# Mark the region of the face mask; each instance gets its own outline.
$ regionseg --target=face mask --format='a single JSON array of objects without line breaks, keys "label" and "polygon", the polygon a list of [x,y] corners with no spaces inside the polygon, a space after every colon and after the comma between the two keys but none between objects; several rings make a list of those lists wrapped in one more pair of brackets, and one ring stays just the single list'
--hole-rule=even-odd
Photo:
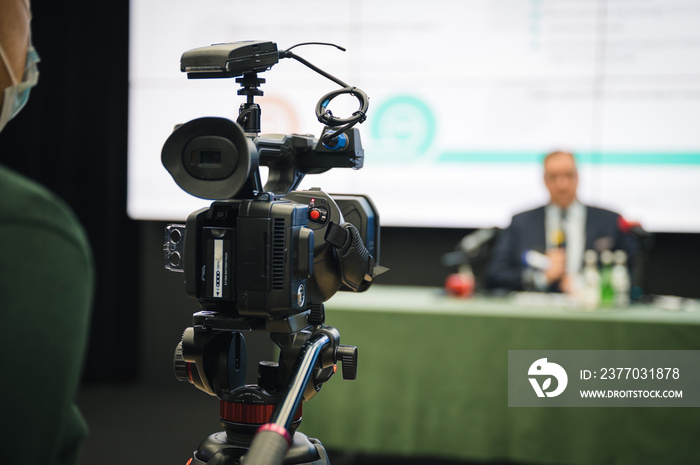
[{"label": "face mask", "polygon": [[[38,81],[39,74],[37,64],[40,60],[38,55],[30,41],[28,49],[24,73],[22,81],[6,88],[4,91],[4,95],[0,112],[0,132],[10,120],[19,113],[26,103],[29,97],[30,90]],[[9,64],[2,49],[0,47],[0,57],[9,71],[10,69]]]}]

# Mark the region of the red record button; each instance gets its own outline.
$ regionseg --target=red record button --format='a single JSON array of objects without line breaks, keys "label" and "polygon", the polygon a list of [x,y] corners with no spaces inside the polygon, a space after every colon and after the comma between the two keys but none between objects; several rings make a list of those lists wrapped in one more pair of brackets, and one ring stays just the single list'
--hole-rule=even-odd
[{"label": "red record button", "polygon": [[309,212],[309,218],[312,220],[319,220],[320,216],[321,218],[321,213],[319,210],[315,209],[314,209]]}]

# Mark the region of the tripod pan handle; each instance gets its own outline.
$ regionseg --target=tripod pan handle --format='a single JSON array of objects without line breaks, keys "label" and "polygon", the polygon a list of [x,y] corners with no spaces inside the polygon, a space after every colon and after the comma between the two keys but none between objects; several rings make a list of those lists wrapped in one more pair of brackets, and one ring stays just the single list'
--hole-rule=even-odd
[{"label": "tripod pan handle", "polygon": [[243,458],[242,465],[281,465],[286,455],[290,440],[290,435],[284,427],[271,423],[261,426],[254,438],[248,451]]}]

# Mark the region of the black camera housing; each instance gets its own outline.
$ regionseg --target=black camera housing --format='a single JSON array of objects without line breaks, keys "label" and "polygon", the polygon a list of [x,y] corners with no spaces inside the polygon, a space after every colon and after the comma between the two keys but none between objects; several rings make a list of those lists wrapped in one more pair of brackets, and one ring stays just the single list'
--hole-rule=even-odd
[{"label": "black camera housing", "polygon": [[[191,78],[241,77],[239,94],[247,96],[248,101],[240,107],[238,121],[215,117],[199,118],[178,126],[164,144],[161,157],[164,166],[183,190],[197,197],[215,200],[210,207],[191,213],[185,225],[170,225],[166,231],[166,268],[176,271],[185,271],[187,293],[199,301],[203,310],[226,315],[230,318],[280,320],[309,310],[327,300],[338,290],[362,291],[368,288],[378,269],[380,227],[377,211],[369,197],[358,195],[329,195],[316,188],[306,191],[296,190],[305,175],[322,173],[336,167],[359,169],[363,166],[364,154],[358,129],[351,126],[364,120],[368,100],[361,90],[347,86],[321,98],[317,111],[324,111],[319,120],[326,123],[318,140],[311,135],[259,134],[260,109],[252,98],[263,93],[257,87],[264,82],[256,73],[269,69],[281,57],[297,57],[288,50],[280,53],[274,42],[249,41],[215,45],[184,52],[180,68]],[[340,120],[325,110],[331,99],[340,93],[350,93],[362,101],[361,109],[352,118]],[[262,186],[259,166],[269,167],[267,183]]]},{"label": "black camera housing", "polygon": [[[330,223],[341,224],[344,220],[340,208],[331,196],[319,190],[293,191],[280,201],[269,195],[253,200],[230,199],[214,202],[210,207],[194,212],[189,216],[185,231],[179,230],[184,237],[184,269],[187,293],[199,301],[203,309],[225,313],[232,316],[280,318],[307,310],[312,302],[324,302],[344,287],[330,245],[324,238]],[[347,210],[357,218],[371,248],[370,253],[377,260],[379,227],[376,212],[367,197],[341,196],[341,201]]]}]

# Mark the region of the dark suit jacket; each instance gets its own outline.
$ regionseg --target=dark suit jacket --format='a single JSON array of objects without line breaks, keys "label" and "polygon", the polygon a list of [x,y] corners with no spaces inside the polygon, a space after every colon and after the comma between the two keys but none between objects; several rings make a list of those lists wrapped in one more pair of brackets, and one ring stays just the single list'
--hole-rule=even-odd
[{"label": "dark suit jacket", "polygon": [[[497,238],[493,248],[490,260],[486,270],[486,278],[487,286],[492,289],[525,290],[522,277],[524,266],[522,262],[523,253],[529,250],[544,252],[546,248],[545,227],[545,206],[520,213],[514,216],[509,227],[502,231]],[[622,232],[618,225],[620,215],[611,211],[586,205],[585,249],[600,249],[600,242],[605,241],[607,246],[602,247],[612,250],[622,249],[628,254],[628,266],[632,266],[636,249],[634,238]]]}]

